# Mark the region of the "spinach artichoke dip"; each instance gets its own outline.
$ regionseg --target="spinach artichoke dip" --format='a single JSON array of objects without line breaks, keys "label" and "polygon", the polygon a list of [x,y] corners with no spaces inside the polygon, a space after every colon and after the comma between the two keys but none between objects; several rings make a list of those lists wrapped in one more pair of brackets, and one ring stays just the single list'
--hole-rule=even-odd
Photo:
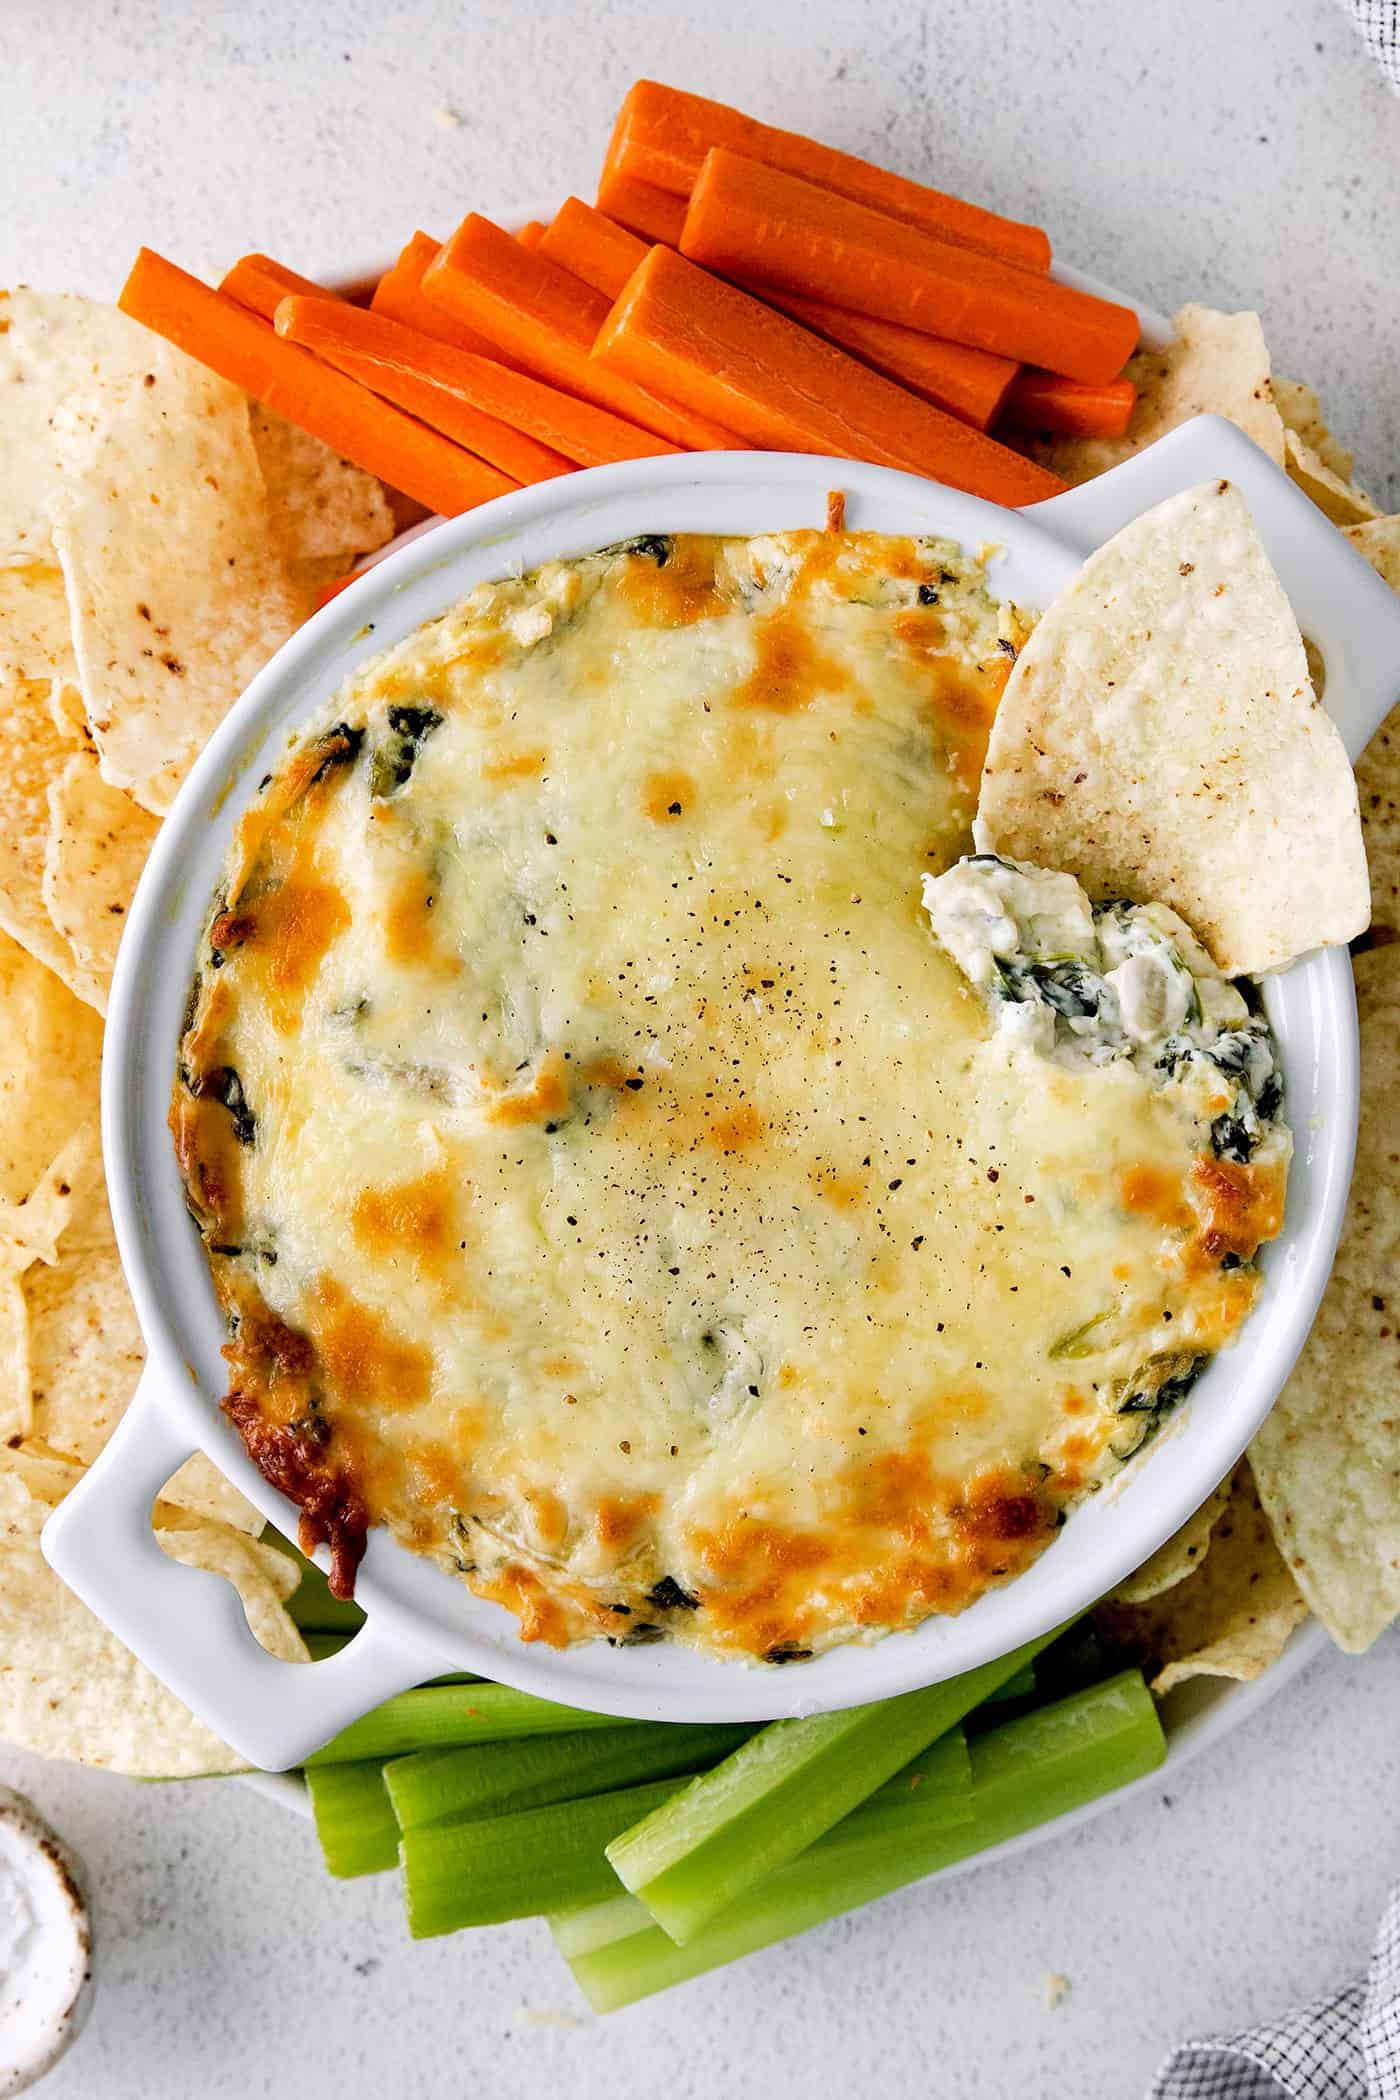
[{"label": "spinach artichoke dip", "polygon": [[374,1523],[516,1614],[526,1640],[682,1641],[716,1654],[781,1662],[957,1610],[1026,1567],[1148,1434],[1251,1308],[1257,1248],[1281,1227],[1289,1144],[1268,1028],[1169,909],[1089,902],[1072,877],[969,851],[978,780],[997,702],[1031,622],[990,594],[981,566],[951,543],[836,531],[752,538],[651,537],[490,585],[363,668],[300,736],[243,820],[207,930],[172,1102],[177,1153],[230,1329],[228,1411],[265,1476],[302,1506],[304,1543],[329,1541],[342,1594]]}]

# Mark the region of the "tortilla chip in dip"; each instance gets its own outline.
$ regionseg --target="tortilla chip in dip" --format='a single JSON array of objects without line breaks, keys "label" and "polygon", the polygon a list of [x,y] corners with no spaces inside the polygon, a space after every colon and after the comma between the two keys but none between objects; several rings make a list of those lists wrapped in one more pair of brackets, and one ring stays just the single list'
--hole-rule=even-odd
[{"label": "tortilla chip in dip", "polygon": [[1400,944],[1390,943],[1355,957],[1361,1032],[1361,1112],[1355,1170],[1337,1258],[1318,1316],[1285,1390],[1255,1440],[1251,1454],[1259,1490],[1283,1553],[1303,1593],[1338,1645],[1350,1652],[1365,1650],[1400,1611]]},{"label": "tortilla chip in dip", "polygon": [[1160,1696],[1190,1678],[1204,1675],[1248,1681],[1258,1677],[1278,1658],[1292,1630],[1307,1615],[1307,1606],[1277,1548],[1246,1460],[1241,1462],[1231,1479],[1227,1503],[1211,1530],[1209,1548],[1193,1573],[1147,1603],[1107,1602],[1095,1616],[1110,1642],[1128,1648],[1150,1670],[1152,1691]]},{"label": "tortilla chip in dip", "polygon": [[1180,425],[1201,414],[1218,414],[1233,422],[1278,465],[1284,464],[1284,424],[1272,394],[1270,357],[1257,313],[1226,314],[1192,303],[1176,314],[1174,340],[1162,350],[1139,350],[1124,371],[1138,391],[1136,404],[1126,434],[1115,438],[1041,437],[1028,447],[1034,457],[1073,485],[1088,480],[1140,451]]},{"label": "tortilla chip in dip", "polygon": [[1279,969],[1309,948],[1349,940],[1369,923],[1369,891],[1353,773],[1339,734],[1314,694],[1298,625],[1238,489],[1224,480],[1190,490],[1145,513],[1094,554],[1042,617],[1013,670],[992,727],[975,830],[978,848],[1074,873],[1095,899],[1163,900],[1187,919],[1227,975]]}]

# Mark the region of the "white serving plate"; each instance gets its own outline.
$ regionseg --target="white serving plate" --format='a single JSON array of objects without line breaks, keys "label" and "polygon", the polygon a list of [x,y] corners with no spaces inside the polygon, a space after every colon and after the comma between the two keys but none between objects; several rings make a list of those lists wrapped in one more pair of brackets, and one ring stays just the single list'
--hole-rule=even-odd
[{"label": "white serving plate", "polygon": [[[1300,1142],[1287,1237],[1275,1248],[1251,1367],[1247,1340],[1199,1383],[1197,1400],[1145,1472],[1130,1468],[1116,1491],[1073,1522],[1075,1556],[1050,1551],[1030,1574],[962,1616],[784,1672],[745,1672],[676,1650],[584,1648],[538,1659],[519,1644],[513,1620],[378,1536],[372,1540],[360,1592],[370,1614],[365,1630],[338,1658],[291,1673],[254,1646],[227,1586],[171,1565],[153,1544],[149,1497],[190,1448],[204,1448],[275,1522],[289,1517],[210,1404],[220,1385],[207,1272],[187,1226],[163,1128],[170,1055],[193,941],[242,789],[279,749],[285,730],[367,653],[362,622],[374,616],[376,648],[392,642],[512,556],[529,561],[651,529],[750,530],[818,520],[818,490],[838,481],[851,492],[853,526],[951,531],[971,545],[991,536],[1012,542],[998,587],[1042,604],[1092,546],[1162,495],[1218,472],[1231,473],[1251,499],[1304,624],[1321,642],[1352,749],[1366,741],[1390,696],[1381,665],[1400,639],[1384,630],[1394,603],[1313,509],[1227,424],[1197,424],[1107,478],[1036,509],[1040,532],[931,485],[849,464],[755,455],[604,470],[573,490],[561,543],[559,485],[506,498],[487,519],[464,519],[390,555],[393,571],[344,594],[281,651],[209,747],[163,834],[128,931],[146,966],[120,971],[109,1026],[104,1108],[118,1237],[152,1354],[141,1390],[109,1450],[47,1528],[44,1547],[67,1580],[196,1711],[261,1766],[290,1765],[334,1729],[399,1687],[455,1665],[594,1710],[678,1719],[755,1719],[857,1703],[952,1675],[1074,1614],[1156,1548],[1233,1463],[1296,1355],[1324,1282],[1345,1195],[1355,1091],[1354,1017],[1344,956],[1315,957],[1269,989],[1274,1025],[1307,1049],[1289,1068]],[[1183,1747],[1211,1733],[1205,1706],[1178,1731]],[[766,494],[759,516],[748,501],[758,476]],[[1385,647],[1365,646],[1372,614]],[[1163,323],[1144,314],[1145,335],[1160,339]]]}]

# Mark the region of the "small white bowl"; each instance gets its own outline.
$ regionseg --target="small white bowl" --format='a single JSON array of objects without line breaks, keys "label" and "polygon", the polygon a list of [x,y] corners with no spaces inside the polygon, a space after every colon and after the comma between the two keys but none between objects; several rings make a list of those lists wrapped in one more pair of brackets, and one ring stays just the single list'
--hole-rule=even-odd
[{"label": "small white bowl", "polygon": [[163,1556],[150,1529],[150,1501],[181,1460],[201,1449],[282,1529],[294,1532],[297,1512],[255,1470],[217,1404],[225,1388],[221,1323],[200,1242],[186,1212],[166,1123],[178,1036],[203,920],[236,820],[295,728],[365,660],[457,601],[477,582],[652,531],[752,533],[822,523],[827,489],[844,488],[851,528],[950,535],[972,550],[993,546],[992,587],[1031,607],[1044,607],[1091,549],[1155,501],[1214,476],[1242,486],[1304,628],[1327,662],[1327,703],[1354,755],[1388,710],[1400,657],[1400,604],[1311,503],[1228,422],[1202,417],[1098,480],[1025,512],[1006,511],[913,476],[839,460],[757,453],[672,457],[595,470],[520,491],[405,543],[311,620],[261,672],[201,756],[159,835],[130,914],[110,1001],[102,1088],[107,1177],[120,1250],[149,1354],[140,1388],[106,1450],[47,1523],[43,1548],[59,1574],[187,1704],[256,1765],[284,1768],[390,1693],[447,1668],[466,1669],[568,1704],[619,1715],[687,1721],[754,1720],[834,1709],[907,1691],[979,1665],[1079,1613],[1134,1568],[1185,1520],[1233,1464],[1273,1402],[1309,1329],[1332,1259],[1350,1172],[1357,1108],[1356,1015],[1346,952],[1312,954],[1266,986],[1266,1005],[1282,1051],[1297,1147],[1284,1232],[1268,1251],[1262,1298],[1237,1344],[1207,1369],[1172,1427],[1106,1491],[1082,1506],[1033,1568],[960,1615],[779,1670],[711,1659],[678,1647],[611,1648],[601,1640],[562,1652],[520,1643],[515,1619],[376,1531],[359,1575],[366,1627],[338,1656],[300,1669],[272,1659],[252,1640],[231,1587]]}]

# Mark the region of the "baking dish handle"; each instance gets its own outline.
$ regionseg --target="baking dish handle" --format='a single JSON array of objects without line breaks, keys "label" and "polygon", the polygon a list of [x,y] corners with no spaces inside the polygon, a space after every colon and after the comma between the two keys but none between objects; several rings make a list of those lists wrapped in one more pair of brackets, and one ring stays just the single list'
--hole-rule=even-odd
[{"label": "baking dish handle", "polygon": [[1301,630],[1321,655],[1326,673],[1324,700],[1354,763],[1393,706],[1400,691],[1400,600],[1302,489],[1234,424],[1211,414],[1192,419],[1106,473],[1030,508],[1025,514],[1083,555],[1088,555],[1149,508],[1200,483],[1224,476],[1236,483],[1250,507],[1269,556],[1290,599]]},{"label": "baking dish handle", "polygon": [[263,1770],[285,1770],[386,1698],[433,1675],[441,1663],[377,1611],[336,1655],[307,1665],[283,1661],[264,1650],[250,1631],[237,1591],[224,1577],[175,1562],[158,1545],[152,1522],[152,1504],[174,1470],[200,1447],[171,1400],[171,1374],[148,1363],[132,1401],[107,1446],[46,1522],[40,1544],[57,1574],[188,1707],[238,1753]]}]

